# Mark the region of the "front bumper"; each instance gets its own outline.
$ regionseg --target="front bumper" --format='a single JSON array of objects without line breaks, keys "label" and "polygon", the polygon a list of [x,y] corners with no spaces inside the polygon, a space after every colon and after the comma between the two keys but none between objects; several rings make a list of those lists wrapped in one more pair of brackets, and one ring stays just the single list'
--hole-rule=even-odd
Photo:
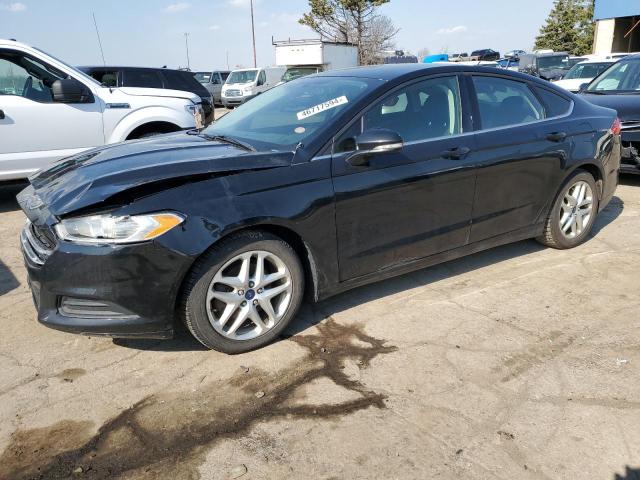
[{"label": "front bumper", "polygon": [[57,240],[47,226],[34,226],[28,222],[21,236],[21,243],[28,274],[28,280],[36,307],[38,321],[46,326],[68,332],[97,336],[149,338],[172,338],[176,301],[181,281],[191,263],[190,259],[156,242],[125,245],[80,245]]},{"label": "front bumper", "polygon": [[222,96],[222,103],[226,108],[239,106],[251,99],[255,97],[255,95],[246,96],[238,97],[237,96],[231,97]]}]

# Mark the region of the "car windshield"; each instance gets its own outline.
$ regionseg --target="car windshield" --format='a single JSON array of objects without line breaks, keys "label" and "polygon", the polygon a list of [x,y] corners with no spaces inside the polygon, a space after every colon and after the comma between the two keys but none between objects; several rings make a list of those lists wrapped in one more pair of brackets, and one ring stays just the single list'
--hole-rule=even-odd
[{"label": "car windshield", "polygon": [[569,71],[564,78],[567,79],[585,79],[594,78],[608,68],[614,62],[605,62],[601,63],[581,63],[573,66]]},{"label": "car windshield", "polygon": [[569,67],[569,57],[565,55],[566,56],[555,55],[557,56],[546,56],[538,58],[538,69],[565,69]]},{"label": "car windshield", "polygon": [[250,83],[254,81],[257,75],[258,70],[244,70],[242,71],[235,71],[230,74],[225,83],[231,84],[235,84]]},{"label": "car windshield", "polygon": [[312,140],[340,114],[351,103],[356,101],[366,93],[380,84],[380,80],[350,77],[305,77],[290,83],[286,83],[271,89],[224,116],[203,131],[206,136],[227,136],[247,143],[259,150],[291,151],[301,142],[307,143]]},{"label": "car windshield", "polygon": [[613,65],[588,86],[587,91],[608,92],[616,93],[631,92],[636,92],[640,90],[640,61],[622,61]]},{"label": "car windshield", "polygon": [[294,68],[288,69],[284,75],[281,80],[286,82],[308,75],[312,74],[317,73],[317,68]]},{"label": "car windshield", "polygon": [[209,82],[211,78],[212,72],[198,72],[194,73],[194,78],[201,83],[205,84]]}]

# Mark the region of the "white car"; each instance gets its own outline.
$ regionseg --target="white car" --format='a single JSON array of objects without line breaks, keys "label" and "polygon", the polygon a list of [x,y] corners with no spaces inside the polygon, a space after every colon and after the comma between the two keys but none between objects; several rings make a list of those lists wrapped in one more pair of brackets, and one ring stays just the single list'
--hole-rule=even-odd
[{"label": "white car", "polygon": [[593,79],[618,60],[612,59],[605,59],[591,58],[574,65],[561,80],[554,81],[556,85],[575,93],[579,91],[581,86],[586,83],[590,83]]},{"label": "white car", "polygon": [[263,68],[239,69],[231,72],[222,88],[221,96],[223,105],[228,108],[238,106],[260,94],[280,84],[283,76],[286,71],[286,67],[267,67]]},{"label": "white car", "polygon": [[90,148],[137,138],[202,126],[203,114],[200,97],[190,92],[131,87],[113,88],[104,86],[75,68],[37,49],[15,41],[0,39],[0,181],[24,178],[55,161]]}]

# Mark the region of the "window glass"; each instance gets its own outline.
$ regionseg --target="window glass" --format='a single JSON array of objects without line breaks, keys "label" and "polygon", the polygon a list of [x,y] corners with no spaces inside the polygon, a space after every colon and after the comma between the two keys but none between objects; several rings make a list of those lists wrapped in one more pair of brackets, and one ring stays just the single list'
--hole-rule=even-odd
[{"label": "window glass", "polygon": [[93,70],[95,71],[91,71],[90,76],[96,80],[103,85],[109,87],[117,87],[117,71]]},{"label": "window glass", "polygon": [[134,69],[129,69],[124,72],[124,85],[128,87],[162,88],[163,88],[161,79],[156,72],[152,70]]},{"label": "window glass", "polygon": [[496,128],[511,125],[516,125],[530,123],[544,118],[544,108],[526,84],[522,82],[497,77],[481,76],[474,76],[473,79],[480,113],[482,129]]},{"label": "window glass", "polygon": [[53,100],[51,89],[52,84],[57,80],[67,78],[67,76],[58,70],[39,61],[32,57],[14,52],[0,52],[0,95],[10,95],[21,96],[37,102],[52,102]]},{"label": "window glass", "polygon": [[635,92],[640,90],[640,61],[635,60],[631,61],[621,61],[613,65],[589,85],[586,91],[600,91],[605,92],[609,91],[626,92]]},{"label": "window glass", "polygon": [[434,78],[415,83],[393,93],[375,105],[363,117],[363,129],[385,128],[395,131],[407,142],[423,140],[457,134],[461,132],[461,111],[459,87],[456,76]]},{"label": "window glass", "polygon": [[174,89],[174,90],[191,91],[202,88],[201,86],[189,72],[184,72],[172,70],[163,70],[162,73],[165,79],[165,88]]},{"label": "window glass", "polygon": [[261,71],[260,75],[259,76],[259,83],[260,85],[264,85],[266,82],[266,75],[265,71]]},{"label": "window glass", "polygon": [[227,83],[232,84],[238,84],[251,83],[255,81],[258,70],[245,70],[241,71],[235,71],[230,74],[227,80]]},{"label": "window glass", "polygon": [[195,72],[193,75],[196,80],[201,83],[206,84],[212,81],[212,73],[210,72]]},{"label": "window glass", "polygon": [[211,83],[217,85],[219,85],[221,82],[220,78],[218,73],[214,73],[211,78]]},{"label": "window glass", "polygon": [[612,62],[604,62],[602,63],[583,63],[574,65],[564,78],[565,79],[591,79],[596,77],[614,63]]},{"label": "window glass", "polygon": [[224,83],[227,79],[230,73],[231,72],[221,72],[220,74],[222,78],[222,80]]},{"label": "window glass", "polygon": [[294,149],[299,142],[308,143],[335,124],[337,118],[367,93],[380,85],[383,81],[363,78],[337,77],[304,77],[269,90],[222,117],[203,131],[207,135],[227,135],[247,142],[259,149],[265,149],[282,151]]},{"label": "window glass", "polygon": [[544,104],[545,110],[545,117],[548,118],[560,116],[566,114],[570,110],[572,103],[571,101],[547,89],[536,86],[536,92]]},{"label": "window glass", "polygon": [[335,143],[334,148],[334,153],[350,152],[356,150],[356,137],[362,133],[362,117],[361,117],[351,125],[340,137]]}]

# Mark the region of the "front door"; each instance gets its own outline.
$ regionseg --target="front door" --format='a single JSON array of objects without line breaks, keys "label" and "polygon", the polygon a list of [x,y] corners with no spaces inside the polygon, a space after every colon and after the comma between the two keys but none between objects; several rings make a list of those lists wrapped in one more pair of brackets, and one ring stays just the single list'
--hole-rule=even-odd
[{"label": "front door", "polygon": [[[422,79],[397,89],[370,108],[334,141],[333,165],[340,278],[345,280],[396,267],[441,252],[465,245],[469,235],[475,180],[474,157],[474,135],[463,133],[466,122],[458,76],[452,75]],[[368,166],[354,167],[346,161],[355,149],[355,137],[362,132],[378,128],[392,129],[403,137],[404,147],[398,152],[380,154],[371,158]]]},{"label": "front door", "polygon": [[55,160],[78,152],[84,149],[104,144],[101,103],[66,104],[54,103],[50,86],[55,81],[69,76],[36,58],[18,51],[0,49],[0,180],[25,177]]}]

